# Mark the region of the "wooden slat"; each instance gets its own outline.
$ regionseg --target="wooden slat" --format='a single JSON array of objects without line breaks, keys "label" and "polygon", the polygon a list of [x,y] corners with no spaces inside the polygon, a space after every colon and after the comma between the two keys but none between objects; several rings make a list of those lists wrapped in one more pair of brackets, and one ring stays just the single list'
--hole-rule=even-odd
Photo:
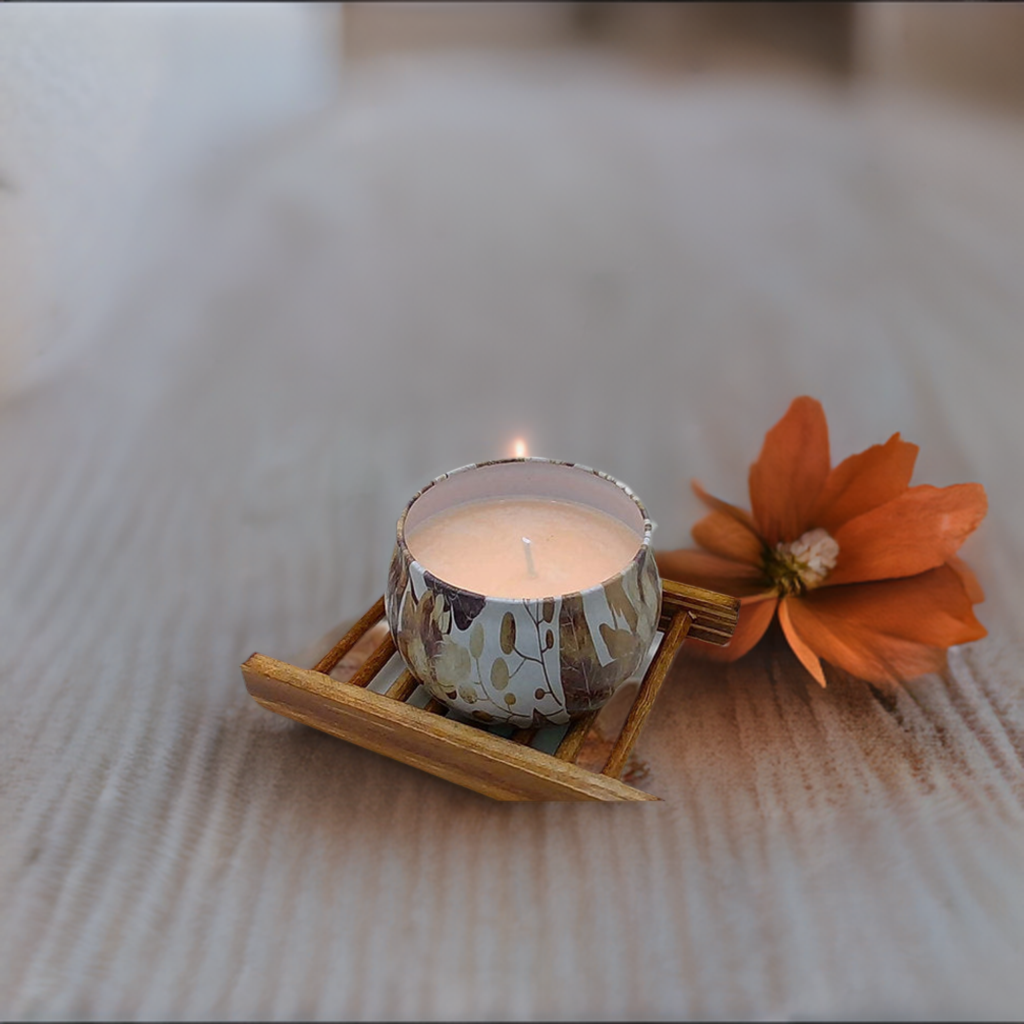
[{"label": "wooden slat", "polygon": [[697,608],[720,609],[723,614],[730,614],[739,607],[739,599],[722,593],[668,579],[662,579],[663,604],[674,610],[684,610],[692,611]]},{"label": "wooden slat", "polygon": [[413,694],[420,684],[416,678],[406,669],[399,676],[384,694],[389,698],[404,702]]},{"label": "wooden slat", "polygon": [[355,624],[314,667],[314,671],[326,674],[330,672],[368,630],[383,618],[385,613],[383,595]]},{"label": "wooden slat", "polygon": [[601,774],[614,778],[618,778],[639,736],[640,731],[673,662],[692,625],[691,614],[687,611],[679,611],[675,616],[655,656],[649,666],[619,736]]},{"label": "wooden slat", "polygon": [[435,698],[431,697],[422,709],[428,713],[438,715],[445,715],[450,709],[447,705]]},{"label": "wooden slat", "polygon": [[568,762],[575,762],[583,743],[599,712],[593,711],[571,723],[568,730],[556,749],[554,756],[559,759]]},{"label": "wooden slat", "polygon": [[511,741],[518,744],[529,745],[537,733],[537,728],[524,728],[516,731],[510,738]]},{"label": "wooden slat", "polygon": [[383,640],[353,676],[346,681],[348,685],[361,688],[366,687],[397,651],[392,635],[389,631]]},{"label": "wooden slat", "polygon": [[662,609],[659,627],[662,631],[667,631],[675,615],[682,610],[688,612],[693,620],[687,637],[718,645],[728,644],[736,628],[740,604],[737,598],[689,585],[669,580],[662,580]]},{"label": "wooden slat", "polygon": [[241,667],[248,690],[260,706],[498,800],[533,800],[649,801],[658,799],[607,776],[595,774],[527,746],[519,745],[467,724],[425,713],[420,709],[338,681],[314,670],[302,669],[256,653]]}]

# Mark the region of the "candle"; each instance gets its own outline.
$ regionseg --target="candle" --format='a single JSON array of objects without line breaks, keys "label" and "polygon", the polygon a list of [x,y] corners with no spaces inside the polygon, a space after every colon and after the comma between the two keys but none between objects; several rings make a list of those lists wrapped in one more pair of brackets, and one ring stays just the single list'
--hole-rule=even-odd
[{"label": "candle", "polygon": [[611,515],[579,503],[552,499],[510,497],[464,503],[435,514],[407,534],[407,542],[413,557],[437,578],[468,591],[505,598],[539,598],[584,590],[602,583],[627,567],[639,548],[643,536]]},{"label": "candle", "polygon": [[431,695],[464,715],[485,722],[504,722],[520,727],[561,724],[599,708],[636,671],[654,639],[660,612],[660,581],[650,541],[653,526],[640,502],[625,485],[588,467],[542,459],[520,457],[464,467],[435,479],[413,498],[401,515],[384,598],[388,621],[401,657]]}]

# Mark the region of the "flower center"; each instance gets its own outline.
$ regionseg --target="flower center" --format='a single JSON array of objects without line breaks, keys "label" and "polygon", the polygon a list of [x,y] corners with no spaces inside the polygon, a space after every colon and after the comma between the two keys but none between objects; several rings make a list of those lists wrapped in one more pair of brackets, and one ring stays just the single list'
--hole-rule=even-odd
[{"label": "flower center", "polygon": [[764,569],[772,584],[783,594],[799,594],[821,585],[836,564],[839,552],[839,545],[824,529],[816,528],[805,533],[797,540],[789,543],[779,542],[774,549],[767,551],[764,560]]}]

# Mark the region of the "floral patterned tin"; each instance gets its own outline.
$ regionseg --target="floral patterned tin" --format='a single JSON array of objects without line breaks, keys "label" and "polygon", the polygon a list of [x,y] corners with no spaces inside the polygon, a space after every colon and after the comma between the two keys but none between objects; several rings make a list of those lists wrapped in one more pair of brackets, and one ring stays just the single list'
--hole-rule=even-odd
[{"label": "floral patterned tin", "polygon": [[[660,615],[661,585],[651,544],[653,525],[640,502],[625,484],[589,467],[549,459],[517,458],[469,465],[438,477],[412,498],[397,523],[397,543],[392,557],[385,596],[387,617],[397,648],[410,671],[432,695],[465,716],[487,723],[504,722],[520,728],[562,724],[603,706],[620,684],[634,675],[653,641]],[[502,496],[548,497],[585,504],[618,518],[637,533],[637,551],[631,562],[615,575],[586,590],[534,599],[504,598],[475,593],[439,580],[414,559],[406,543],[406,533],[434,513],[464,502]]]}]

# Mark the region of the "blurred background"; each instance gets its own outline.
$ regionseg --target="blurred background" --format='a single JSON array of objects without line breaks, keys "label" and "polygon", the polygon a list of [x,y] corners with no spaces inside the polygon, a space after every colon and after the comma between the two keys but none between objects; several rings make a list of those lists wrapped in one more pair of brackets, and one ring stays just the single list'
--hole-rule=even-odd
[{"label": "blurred background", "polygon": [[[1019,795],[1019,706],[1024,565],[1021,382],[1024,378],[1024,5],[983,3],[553,3],[0,3],[0,685],[3,689],[0,1001],[13,1018],[465,1019],[1017,1017],[1022,1003]],[[527,444],[532,454],[582,461],[628,482],[658,521],[657,547],[682,546],[699,511],[687,480],[745,506],[747,470],[767,430],[802,392],[823,400],[836,460],[899,432],[921,446],[916,482],[985,484],[991,513],[963,550],[989,594],[979,613],[993,637],[954,656],[953,671],[897,705],[847,687],[810,695],[796,665],[665,688],[647,752],[663,803],[634,828],[548,806],[516,815],[256,708],[243,692],[237,666],[255,650],[290,661],[380,596],[399,510],[435,474]],[[965,721],[981,738],[952,739]]]},{"label": "blurred background", "polygon": [[[409,3],[391,2],[237,8],[211,3],[206,10],[173,9],[173,5],[85,5],[81,11],[7,5],[0,47],[0,113],[4,125],[0,153],[0,394],[15,390],[75,349],[140,254],[157,251],[157,224],[198,172],[263,139],[265,152],[300,136],[315,111],[338,110],[357,93],[414,88],[410,74],[437,84],[447,67],[453,90],[472,93],[474,81],[503,84],[492,98],[496,122],[516,90],[509,68],[524,68],[524,90],[540,67],[575,82],[650,81],[697,95],[711,83],[745,82],[754,97],[758,84],[798,83],[809,95],[824,90],[876,90],[893,97],[925,93],[937,101],[1018,118],[1024,113],[1024,7],[1018,4],[868,3]],[[385,105],[360,107],[364,119],[378,109],[381,123],[417,116]],[[564,123],[570,132],[580,110],[566,113]]]},{"label": "blurred background", "polygon": [[920,85],[1019,109],[1024,101],[1024,72],[1020,58],[1024,36],[1024,12],[1019,4],[865,3],[555,3],[544,4],[356,3],[346,4],[344,53],[351,61],[365,61],[400,52],[455,50],[462,48],[601,47],[648,70],[687,75],[718,70],[744,73],[799,72],[844,80],[854,78]]}]

